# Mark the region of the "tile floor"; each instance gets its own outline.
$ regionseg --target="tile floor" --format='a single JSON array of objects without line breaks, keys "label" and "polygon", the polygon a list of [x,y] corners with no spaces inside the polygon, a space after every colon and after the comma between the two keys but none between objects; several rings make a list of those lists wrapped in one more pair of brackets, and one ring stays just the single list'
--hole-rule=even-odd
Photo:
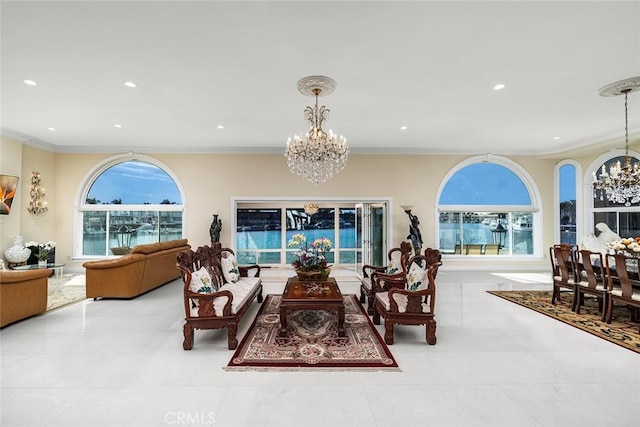
[{"label": "tile floor", "polygon": [[[424,327],[396,327],[396,343],[391,348],[403,372],[229,372],[222,370],[233,353],[226,349],[226,331],[196,331],[194,350],[182,351],[182,317],[181,284],[178,280],[133,300],[89,300],[9,326],[0,331],[1,406],[0,426],[13,426],[247,426],[640,426],[640,355],[489,294],[485,290],[550,289],[549,275],[542,273],[507,273],[442,271],[438,275],[437,329],[438,343],[433,347],[424,343]],[[239,336],[244,334],[259,306],[255,303],[240,327]],[[276,280],[265,284],[265,293],[280,293],[283,285]],[[343,293],[357,293],[357,283],[345,280],[342,285]]]}]

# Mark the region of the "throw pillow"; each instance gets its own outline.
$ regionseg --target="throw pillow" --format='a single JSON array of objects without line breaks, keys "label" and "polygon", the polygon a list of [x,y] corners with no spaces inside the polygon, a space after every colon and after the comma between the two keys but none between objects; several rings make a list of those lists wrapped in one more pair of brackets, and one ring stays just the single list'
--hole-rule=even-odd
[{"label": "throw pillow", "polygon": [[239,269],[235,256],[229,253],[225,252],[221,259],[221,263],[224,277],[226,282],[231,283],[235,283],[239,280],[240,276]]},{"label": "throw pillow", "polygon": [[193,272],[191,275],[191,281],[189,287],[189,291],[197,293],[213,293],[215,289],[212,278],[209,273],[205,267],[201,267],[198,271]]},{"label": "throw pillow", "polygon": [[386,274],[390,275],[400,273],[401,269],[401,264],[400,260],[394,259],[392,259],[389,263],[387,267]]},{"label": "throw pillow", "polygon": [[421,267],[417,263],[413,263],[410,268],[408,272],[407,279],[407,289],[414,291],[425,289],[427,288],[427,284],[425,283],[426,275],[426,270]]}]

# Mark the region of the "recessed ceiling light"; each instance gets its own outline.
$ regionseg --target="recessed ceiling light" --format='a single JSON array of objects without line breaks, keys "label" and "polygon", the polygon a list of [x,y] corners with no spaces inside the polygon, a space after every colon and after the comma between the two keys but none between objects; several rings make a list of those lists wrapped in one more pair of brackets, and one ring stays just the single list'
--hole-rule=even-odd
[{"label": "recessed ceiling light", "polygon": [[32,80],[26,79],[22,81],[24,82],[24,83],[31,86],[36,86],[37,84],[38,83]]},{"label": "recessed ceiling light", "polygon": [[125,80],[124,85],[130,88],[135,88],[137,86],[136,83],[130,81],[126,81]]},{"label": "recessed ceiling light", "polygon": [[554,137],[553,136],[553,140],[558,140],[561,138],[558,136]]},{"label": "recessed ceiling light", "polygon": [[400,130],[407,130],[407,126],[402,126],[401,125]]},{"label": "recessed ceiling light", "polygon": [[224,126],[222,125],[217,125],[217,129],[224,129]]},{"label": "recessed ceiling light", "polygon": [[122,128],[122,125],[120,124],[114,124],[113,126],[117,128]]},{"label": "recessed ceiling light", "polygon": [[48,127],[47,129],[51,131],[55,131],[58,130],[54,127]]},{"label": "recessed ceiling light", "polygon": [[499,83],[501,84],[497,84],[492,88],[495,90],[501,90],[505,88],[506,86],[505,84]]}]

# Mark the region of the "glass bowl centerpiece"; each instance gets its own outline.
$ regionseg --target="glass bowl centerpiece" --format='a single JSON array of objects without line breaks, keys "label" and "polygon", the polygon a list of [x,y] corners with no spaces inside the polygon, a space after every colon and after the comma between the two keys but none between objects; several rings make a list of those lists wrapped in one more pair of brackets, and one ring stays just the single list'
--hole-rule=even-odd
[{"label": "glass bowl centerpiece", "polygon": [[299,233],[292,236],[287,246],[291,248],[296,247],[299,249],[294,255],[298,258],[293,261],[291,265],[295,270],[300,280],[324,280],[329,276],[331,269],[326,260],[325,253],[331,250],[332,243],[330,239],[324,237],[315,239],[311,244],[308,244],[305,235]]}]

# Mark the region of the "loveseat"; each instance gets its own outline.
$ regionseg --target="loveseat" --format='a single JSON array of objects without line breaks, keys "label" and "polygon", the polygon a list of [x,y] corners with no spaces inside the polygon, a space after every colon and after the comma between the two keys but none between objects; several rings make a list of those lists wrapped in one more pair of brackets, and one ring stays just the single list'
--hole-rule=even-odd
[{"label": "loveseat", "polygon": [[183,297],[185,313],[185,323],[183,327],[183,350],[192,350],[195,329],[213,329],[228,328],[228,347],[231,351],[239,345],[236,336],[238,324],[255,298],[260,304],[263,299],[259,265],[239,266],[236,261],[234,252],[228,248],[222,248],[220,242],[214,242],[211,247],[205,246],[199,247],[196,251],[188,250],[182,252],[178,255],[176,265],[182,276],[184,283]]},{"label": "loveseat", "polygon": [[4,326],[29,317],[46,312],[48,293],[48,278],[52,272],[48,269],[33,269],[35,270],[20,271],[4,270],[0,271],[0,328]]},{"label": "loveseat", "polygon": [[86,273],[86,298],[133,298],[149,291],[180,277],[180,274],[175,267],[177,253],[191,248],[186,239],[181,239],[135,246],[129,254],[116,259],[90,261],[83,263]]}]

